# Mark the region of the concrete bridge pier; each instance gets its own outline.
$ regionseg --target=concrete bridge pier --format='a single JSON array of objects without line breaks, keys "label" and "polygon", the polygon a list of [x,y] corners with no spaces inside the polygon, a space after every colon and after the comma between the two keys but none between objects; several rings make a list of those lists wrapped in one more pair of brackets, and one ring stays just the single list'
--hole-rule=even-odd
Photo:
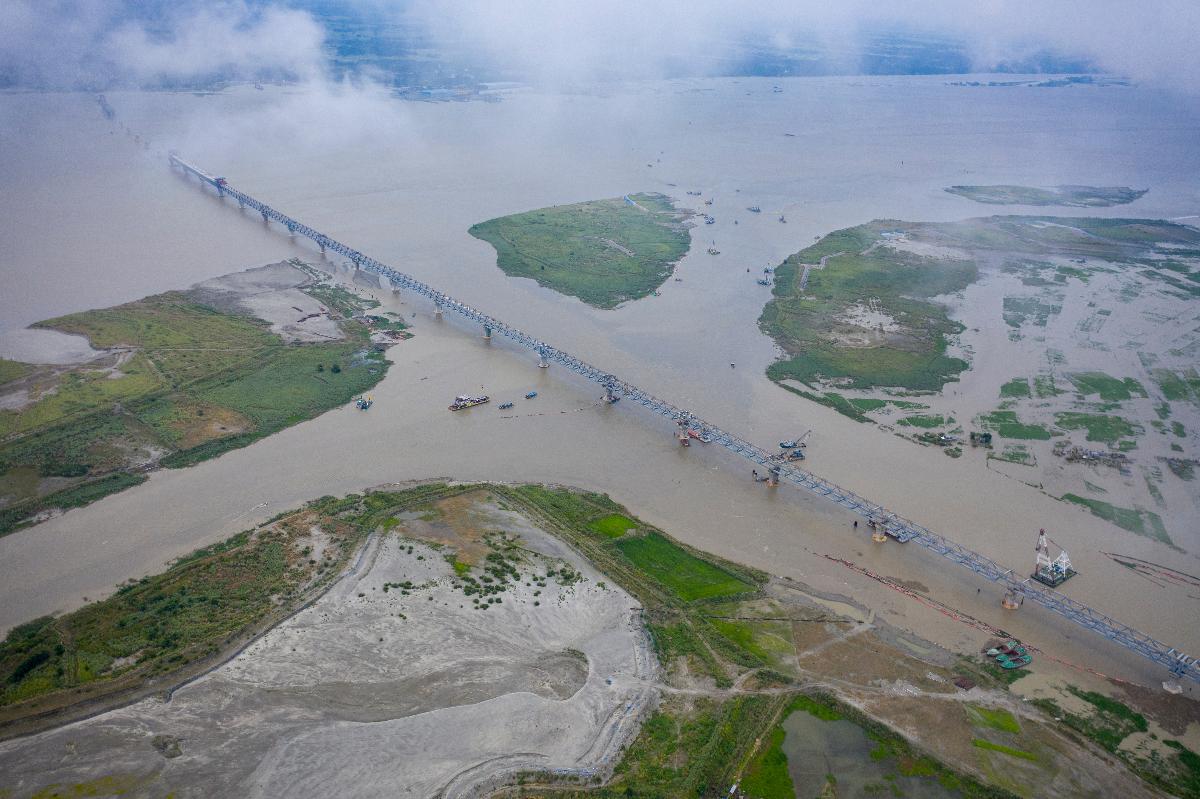
[{"label": "concrete bridge pier", "polygon": [[549,368],[549,364],[546,358],[546,350],[543,348],[539,348],[538,351],[539,358],[538,367],[544,369]]},{"label": "concrete bridge pier", "polygon": [[436,319],[443,319],[443,313],[442,304],[439,302],[435,302],[435,310],[434,314]]},{"label": "concrete bridge pier", "polygon": [[261,214],[263,221],[265,225],[269,225],[269,217],[266,211],[262,211]]},{"label": "concrete bridge pier", "polygon": [[777,487],[779,484],[779,480],[781,471],[779,466],[771,466],[768,470],[767,483],[768,487]]},{"label": "concrete bridge pier", "polygon": [[289,233],[289,237],[294,238],[296,233],[297,227],[295,223],[289,222],[287,226]]},{"label": "concrete bridge pier", "polygon": [[488,325],[483,325],[483,339],[487,341],[491,341],[492,337],[492,328]]},{"label": "concrete bridge pier", "polygon": [[617,402],[620,398],[615,392],[611,384],[606,384],[604,387],[605,391],[603,399],[606,403],[611,404]]}]

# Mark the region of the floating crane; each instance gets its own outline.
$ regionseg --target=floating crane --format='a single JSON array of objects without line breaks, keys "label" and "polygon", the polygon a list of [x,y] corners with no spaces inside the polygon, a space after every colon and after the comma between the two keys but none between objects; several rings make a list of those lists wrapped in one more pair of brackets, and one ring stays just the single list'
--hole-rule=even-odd
[{"label": "floating crane", "polygon": [[[1044,529],[1039,529],[1039,535],[1035,549],[1036,554],[1035,569],[1031,577],[1047,586],[1054,588],[1077,574],[1073,568],[1067,552],[1048,538]],[[1051,559],[1049,551],[1050,543],[1060,550],[1056,558]]]}]

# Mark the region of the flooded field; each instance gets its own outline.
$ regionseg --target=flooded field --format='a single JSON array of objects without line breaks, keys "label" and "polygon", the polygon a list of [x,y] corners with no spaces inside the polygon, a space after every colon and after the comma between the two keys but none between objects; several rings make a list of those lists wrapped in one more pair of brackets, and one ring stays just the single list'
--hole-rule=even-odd
[{"label": "flooded field", "polygon": [[[793,396],[763,376],[778,352],[756,323],[770,292],[753,279],[825,233],[878,218],[944,221],[979,215],[980,206],[942,190],[957,183],[1083,183],[1151,188],[1131,206],[1090,211],[1101,216],[1185,216],[1194,213],[1197,114],[1149,90],[1119,86],[999,91],[954,87],[935,77],[784,80],[781,94],[753,79],[637,84],[615,92],[518,96],[499,104],[406,104],[380,99],[374,123],[366,128],[323,124],[337,117],[339,98],[286,93],[234,90],[216,95],[111,94],[117,116],[150,142],[145,150],[105,123],[90,96],[5,95],[4,145],[22,156],[3,161],[4,178],[32,186],[26,196],[0,198],[5,275],[18,290],[2,293],[0,316],[5,327],[137,297],[292,256],[318,261],[319,255],[165,169],[168,146],[299,219],[750,439],[767,444],[811,429],[809,468],[1023,572],[1032,567],[1035,530],[1046,526],[1069,551],[1081,574],[1067,592],[1179,647],[1200,651],[1200,634],[1190,622],[1196,591],[1173,581],[1152,588],[1103,553],[1112,551],[1197,574],[1198,558],[1114,526],[997,470],[1029,468],[965,456],[955,460]],[[390,350],[394,365],[369,412],[335,411],[206,464],[153,475],[146,485],[0,540],[0,628],[104,594],[118,583],[314,496],[428,477],[561,482],[605,491],[681,539],[727,557],[862,599],[879,614],[960,652],[976,649],[982,636],[824,558],[829,553],[924,586],[934,595],[1069,659],[1154,684],[1163,674],[1033,608],[1004,616],[996,592],[914,548],[872,545],[838,509],[785,488],[773,493],[750,481],[749,465],[712,450],[675,447],[669,430],[632,408],[601,408],[595,387],[534,368],[532,357],[433,316],[425,304],[379,292],[383,306],[413,320],[415,338]],[[686,190],[703,190],[716,223],[692,230],[693,247],[658,295],[603,311],[499,271],[492,248],[466,233],[478,221],[549,205],[655,190],[687,201]],[[501,415],[494,405],[452,415],[444,409],[456,393],[479,391],[516,399],[535,387],[540,397]],[[1013,346],[1034,347],[1033,334],[1011,342],[998,307],[1019,278],[1003,274],[1004,287],[963,301],[995,304],[980,332]],[[990,368],[960,415],[996,409],[998,386],[1016,376]],[[1185,527],[1170,539],[1186,552],[1198,551],[1196,532]],[[320,132],[287,123],[298,115],[323,122]],[[67,154],[76,164],[68,174],[47,166]],[[1087,479],[1116,495],[1119,479]],[[934,132],[914,120],[946,119]]]}]

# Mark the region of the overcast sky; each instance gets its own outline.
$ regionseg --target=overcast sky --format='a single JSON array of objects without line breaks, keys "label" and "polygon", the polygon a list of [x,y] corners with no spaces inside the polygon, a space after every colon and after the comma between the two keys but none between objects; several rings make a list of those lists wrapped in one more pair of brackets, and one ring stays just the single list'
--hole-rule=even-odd
[{"label": "overcast sky", "polygon": [[[791,43],[818,44],[844,56],[862,49],[866,33],[889,27],[951,36],[962,41],[977,68],[1044,51],[1091,61],[1102,69],[1141,81],[1191,91],[1200,76],[1196,39],[1200,29],[1200,0],[977,0],[788,0],[784,2],[739,2],[735,0],[587,0],[335,0],[408,21],[438,45],[516,68],[530,79],[547,84],[609,76],[633,79],[659,77],[669,66],[694,61],[702,71],[722,57],[733,57],[746,40],[787,48]],[[303,81],[321,80],[327,73],[323,25],[308,12],[277,3],[222,0],[3,0],[0,4],[0,71],[23,83],[69,88],[100,75],[139,85],[220,73],[243,78],[275,73]]]}]

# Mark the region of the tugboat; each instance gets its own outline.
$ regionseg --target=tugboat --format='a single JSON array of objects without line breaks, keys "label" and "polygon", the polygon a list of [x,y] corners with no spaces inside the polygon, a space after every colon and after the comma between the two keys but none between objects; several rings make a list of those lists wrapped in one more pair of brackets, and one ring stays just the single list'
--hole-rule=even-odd
[{"label": "tugboat", "polygon": [[756,206],[750,206],[747,210],[753,213],[759,213],[761,212],[761,208],[759,206],[755,205]]},{"label": "tugboat", "polygon": [[529,391],[524,395],[526,399],[531,399],[537,397],[538,395],[537,391]]},{"label": "tugboat", "polygon": [[456,411],[472,407],[486,403],[490,401],[490,397],[486,395],[481,396],[459,395],[449,407],[449,410]]}]

